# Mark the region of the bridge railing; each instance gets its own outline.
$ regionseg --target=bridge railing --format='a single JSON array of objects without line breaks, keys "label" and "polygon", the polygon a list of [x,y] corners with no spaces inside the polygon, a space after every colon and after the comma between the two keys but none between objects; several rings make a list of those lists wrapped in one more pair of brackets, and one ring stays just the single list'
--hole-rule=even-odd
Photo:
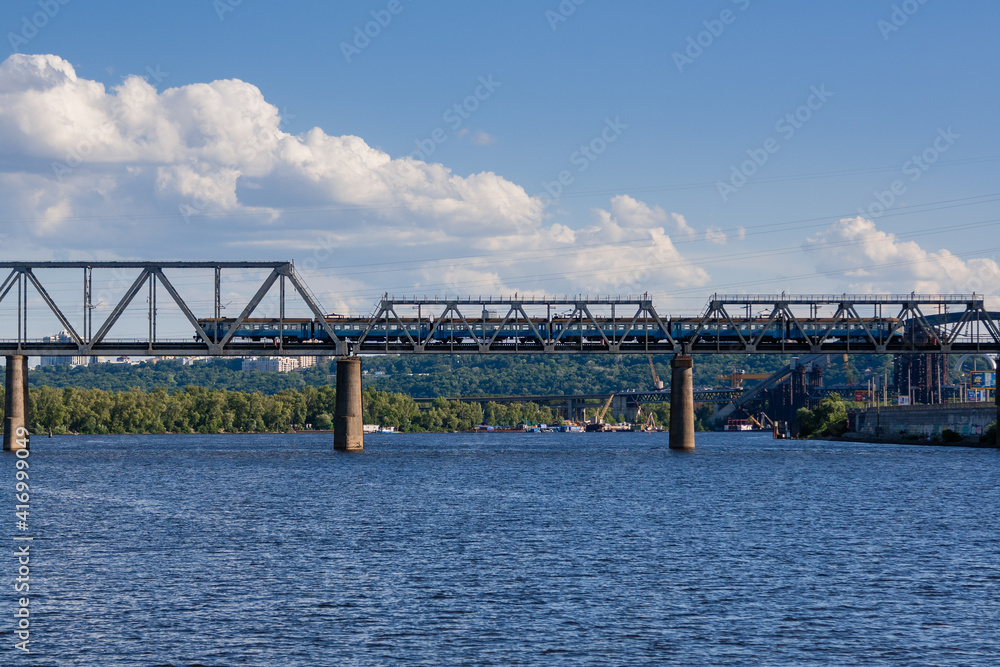
[{"label": "bridge railing", "polygon": [[925,305],[962,305],[968,303],[982,303],[985,298],[981,294],[919,294],[915,293],[905,294],[771,294],[714,294],[710,301],[728,304],[745,304],[762,305],[778,303],[805,305],[835,305],[841,303],[866,304],[901,304],[909,302],[918,302]]}]

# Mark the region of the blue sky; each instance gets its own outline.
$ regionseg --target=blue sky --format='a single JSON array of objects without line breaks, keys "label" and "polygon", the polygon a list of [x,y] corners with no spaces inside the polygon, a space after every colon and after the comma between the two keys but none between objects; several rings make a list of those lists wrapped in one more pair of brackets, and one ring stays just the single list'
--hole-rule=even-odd
[{"label": "blue sky", "polygon": [[342,310],[365,311],[380,292],[441,294],[447,292],[652,293],[672,310],[698,312],[711,292],[1000,292],[1000,131],[996,128],[1000,105],[1000,4],[984,1],[699,2],[391,2],[290,2],[185,0],[154,3],[10,0],[0,10],[9,57],[0,68],[0,191],[7,202],[0,256],[45,259],[292,259],[324,300]]}]

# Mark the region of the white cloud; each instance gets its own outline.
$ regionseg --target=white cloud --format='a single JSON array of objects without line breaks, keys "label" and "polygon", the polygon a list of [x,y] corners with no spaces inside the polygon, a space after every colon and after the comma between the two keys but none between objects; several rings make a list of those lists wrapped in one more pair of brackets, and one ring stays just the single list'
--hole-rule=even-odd
[{"label": "white cloud", "polygon": [[[5,201],[10,237],[3,240],[3,255],[43,259],[132,258],[294,259],[298,265],[309,263],[311,287],[344,294],[337,308],[353,308],[383,290],[473,291],[514,290],[545,293],[662,291],[705,284],[709,275],[678,252],[669,235],[696,233],[683,216],[621,194],[594,212],[594,223],[581,229],[546,219],[545,207],[519,185],[490,172],[458,176],[445,165],[393,157],[356,136],[329,134],[319,127],[294,135],[282,131],[279,111],[250,83],[230,79],[158,90],[141,77],[131,76],[114,88],[78,76],[70,64],[58,56],[14,54],[0,65],[0,194]],[[476,144],[492,143],[493,136],[481,131],[467,135]],[[467,256],[467,260],[436,261],[448,256]]]},{"label": "white cloud", "polygon": [[[356,136],[332,136],[317,128],[296,136],[282,131],[278,109],[266,101],[257,87],[236,79],[189,85],[158,91],[140,77],[129,77],[110,91],[97,82],[79,78],[70,64],[57,56],[14,54],[0,65],[0,174],[32,187],[13,191],[22,215],[44,220],[38,231],[72,233],[71,218],[92,214],[108,216],[109,208],[94,208],[95,200],[111,193],[116,201],[130,200],[144,209],[161,213],[186,207],[189,215],[252,214],[243,224],[272,222],[277,212],[298,206],[361,209],[364,216],[350,216],[352,228],[360,230],[366,220],[384,227],[429,226],[456,235],[519,225],[538,226],[541,207],[519,186],[488,171],[460,177],[441,164],[430,164],[406,158],[395,159]],[[330,215],[328,225],[335,226],[349,216]],[[183,224],[180,213],[166,225]]]},{"label": "white cloud", "polygon": [[488,259],[476,260],[484,276],[477,283],[490,284],[497,267],[502,267],[506,285],[531,293],[621,293],[636,294],[647,291],[665,293],[676,287],[694,287],[706,284],[710,277],[705,270],[696,266],[676,249],[667,231],[673,219],[662,208],[650,205],[626,195],[611,198],[609,209],[593,209],[595,223],[577,231],[557,223],[524,235],[500,235],[484,238],[477,247],[497,255]]},{"label": "white cloud", "polygon": [[914,241],[900,241],[896,235],[878,230],[873,221],[860,217],[842,219],[825,230],[806,240],[804,247],[814,257],[821,271],[847,270],[844,288],[849,292],[948,293],[970,293],[991,294],[1000,289],[1000,269],[994,259],[986,258],[961,259],[947,250],[927,251]]},{"label": "white cloud", "polygon": [[719,227],[714,225],[707,228],[705,235],[706,241],[720,245],[724,245],[727,243],[728,237],[726,233]]},{"label": "white cloud", "polygon": [[485,131],[479,130],[472,136],[472,144],[481,146],[490,145],[496,142],[496,138]]},{"label": "white cloud", "polygon": [[687,223],[686,219],[683,215],[676,213],[671,213],[671,219],[673,220],[677,233],[683,235],[693,238],[697,236],[696,230]]}]

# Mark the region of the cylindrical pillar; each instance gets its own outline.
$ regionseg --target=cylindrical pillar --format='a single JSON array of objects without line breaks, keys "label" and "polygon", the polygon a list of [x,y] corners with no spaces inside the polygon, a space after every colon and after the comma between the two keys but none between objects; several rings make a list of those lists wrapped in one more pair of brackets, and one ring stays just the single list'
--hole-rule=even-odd
[{"label": "cylindrical pillar", "polygon": [[669,447],[673,449],[688,450],[695,448],[695,436],[693,386],[693,359],[687,355],[676,355],[672,361],[671,404]]},{"label": "cylindrical pillar", "polygon": [[4,407],[5,413],[4,422],[3,451],[14,451],[29,448],[28,421],[28,357],[21,355],[6,356],[5,394]]},{"label": "cylindrical pillar", "polygon": [[[995,443],[996,448],[1000,448],[1000,382],[994,382],[995,386],[994,391],[995,398],[996,416]],[[997,358],[996,378],[1000,380],[1000,354]]]},{"label": "cylindrical pillar", "polygon": [[337,359],[337,368],[336,404],[334,419],[334,449],[342,451],[355,451],[363,449],[363,423],[362,400],[361,361],[357,356]]}]

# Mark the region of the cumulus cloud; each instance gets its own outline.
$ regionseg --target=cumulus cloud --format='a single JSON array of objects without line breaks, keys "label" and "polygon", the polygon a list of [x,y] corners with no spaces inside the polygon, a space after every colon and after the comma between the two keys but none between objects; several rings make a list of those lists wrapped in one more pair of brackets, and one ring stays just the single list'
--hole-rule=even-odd
[{"label": "cumulus cloud", "polygon": [[847,291],[856,292],[980,293],[991,294],[1000,289],[1000,269],[994,259],[986,258],[961,259],[947,250],[927,251],[914,241],[902,241],[894,234],[879,230],[873,221],[860,217],[843,219],[805,241],[804,248],[815,257],[820,269],[826,271],[848,270],[845,286]]},{"label": "cumulus cloud", "polygon": [[443,165],[392,157],[356,136],[333,136],[317,128],[296,136],[282,131],[280,115],[255,86],[235,79],[179,86],[159,92],[141,77],[131,76],[109,91],[100,83],[78,77],[73,67],[59,56],[14,54],[0,65],[0,175],[19,188],[17,200],[24,215],[35,215],[43,204],[48,211],[42,231],[50,232],[72,217],[88,214],[101,199],[134,200],[153,210],[177,213],[174,225],[196,216],[259,214],[254,220],[266,223],[291,206],[307,206],[357,210],[384,227],[427,224],[451,234],[465,235],[477,229],[540,224],[539,205],[519,186],[488,171],[460,177]]},{"label": "cumulus cloud", "polygon": [[[670,218],[673,222],[677,233],[694,238],[697,234],[696,230],[687,223],[686,219],[683,215],[676,213],[671,213]],[[662,210],[657,207],[658,211],[662,212]]]},{"label": "cumulus cloud", "polygon": [[672,241],[668,229],[674,226],[673,218],[660,207],[652,206],[625,194],[611,198],[608,208],[593,209],[594,223],[578,230],[556,223],[519,236],[497,235],[485,238],[476,246],[497,255],[475,261],[483,276],[472,284],[490,284],[496,267],[504,266],[507,284],[531,293],[575,293],[583,290],[592,293],[615,293],[668,292],[673,288],[705,285],[709,279],[709,274],[681,254]]},{"label": "cumulus cloud", "polygon": [[[335,307],[356,310],[375,293],[386,290],[468,291],[637,292],[706,284],[709,275],[677,251],[670,234],[695,235],[683,216],[621,194],[593,212],[593,223],[576,229],[517,184],[488,171],[460,176],[444,165],[388,155],[357,136],[332,134],[318,127],[295,135],[283,131],[281,115],[253,84],[233,79],[158,89],[140,76],[129,76],[113,88],[78,76],[72,65],[58,56],[14,54],[0,65],[0,188],[10,221],[2,247],[4,255],[46,259],[130,258],[217,259],[292,259],[310,273],[309,286],[344,296]],[[486,146],[495,139],[483,131],[467,134],[471,142]],[[397,263],[405,268],[347,268]],[[433,258],[465,255],[469,259],[443,262]]]}]

